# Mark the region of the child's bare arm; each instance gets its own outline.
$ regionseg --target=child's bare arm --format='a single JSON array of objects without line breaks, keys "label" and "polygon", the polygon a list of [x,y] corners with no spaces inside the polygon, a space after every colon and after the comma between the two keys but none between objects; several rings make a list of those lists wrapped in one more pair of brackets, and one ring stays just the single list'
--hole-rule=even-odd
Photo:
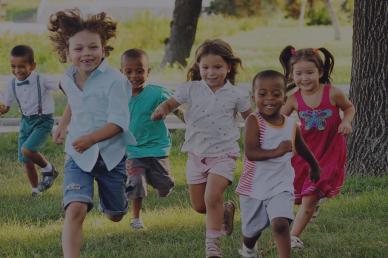
[{"label": "child's bare arm", "polygon": [[58,126],[54,132],[53,135],[53,142],[57,144],[61,144],[63,143],[66,136],[68,124],[70,123],[71,117],[71,109],[69,105],[68,104],[65,108],[64,112],[61,119],[60,120]]},{"label": "child's bare arm", "polygon": [[176,108],[173,112],[173,114],[177,117],[184,123],[185,123],[184,114],[183,110],[180,108]]},{"label": "child's bare arm", "polygon": [[286,153],[292,151],[292,146],[291,141],[285,141],[281,142],[277,148],[270,150],[266,150],[262,149],[260,145],[259,132],[259,127],[257,123],[257,119],[253,116],[250,116],[246,119],[245,134],[244,150],[247,158],[252,161],[259,161],[266,160],[282,156]]},{"label": "child's bare arm", "polygon": [[171,97],[171,98],[161,103],[155,110],[151,116],[151,119],[154,120],[159,120],[163,119],[171,112],[180,106],[180,103],[175,100],[175,99]]},{"label": "child's bare arm", "polygon": [[241,115],[244,120],[246,120],[247,117],[252,113],[252,109],[250,107],[247,111],[241,112]]},{"label": "child's bare arm", "polygon": [[302,138],[299,126],[298,125],[296,129],[295,142],[295,148],[298,154],[307,162],[308,162],[311,168],[310,175],[310,177],[313,182],[317,182],[319,180],[320,176],[320,169],[318,163],[308,147],[307,146]]},{"label": "child's bare arm", "polygon": [[289,116],[295,109],[296,111],[296,100],[294,95],[292,95],[288,97],[285,104],[281,109],[281,113],[287,116]]},{"label": "child's bare arm", "polygon": [[339,126],[338,128],[338,132],[345,135],[349,134],[352,132],[352,128],[351,123],[354,117],[355,113],[355,109],[353,105],[344,93],[340,90],[334,87],[333,87],[330,95],[332,96],[333,101],[335,104],[337,106],[343,111],[344,115],[342,121]]},{"label": "child's bare arm", "polygon": [[120,133],[124,130],[119,126],[113,123],[107,123],[105,126],[89,134],[82,136],[75,140],[72,144],[74,148],[77,152],[82,153],[93,145],[104,140],[111,138]]}]

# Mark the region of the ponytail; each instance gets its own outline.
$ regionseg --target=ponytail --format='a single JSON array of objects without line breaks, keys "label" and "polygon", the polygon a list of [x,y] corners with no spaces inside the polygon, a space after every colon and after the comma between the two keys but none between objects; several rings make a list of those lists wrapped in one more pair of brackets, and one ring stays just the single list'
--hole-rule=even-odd
[{"label": "ponytail", "polygon": [[316,49],[323,53],[324,57],[323,67],[322,68],[323,74],[319,81],[322,83],[330,83],[331,81],[331,74],[333,70],[334,64],[334,56],[325,48],[323,47]]},{"label": "ponytail", "polygon": [[295,55],[296,55],[296,51],[294,47],[290,45],[287,45],[282,51],[279,57],[279,60],[282,66],[284,71],[284,75],[286,79],[287,86],[286,91],[287,92],[291,91],[292,89],[296,87],[295,83],[293,83],[291,78],[292,66],[290,62],[291,58]]}]

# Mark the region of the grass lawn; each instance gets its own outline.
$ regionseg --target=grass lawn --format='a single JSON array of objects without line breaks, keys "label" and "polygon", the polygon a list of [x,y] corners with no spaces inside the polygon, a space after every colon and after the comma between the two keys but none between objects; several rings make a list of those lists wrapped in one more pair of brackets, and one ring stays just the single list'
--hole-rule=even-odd
[{"label": "grass lawn", "polygon": [[[195,213],[190,207],[184,173],[186,155],[179,153],[179,147],[174,145],[171,156],[172,170],[176,180],[176,187],[171,196],[160,200],[152,189],[144,202],[143,219],[147,229],[136,231],[131,230],[129,226],[130,214],[118,223],[112,223],[95,209],[88,214],[84,226],[84,244],[81,251],[83,257],[163,257],[167,258],[178,257],[204,257],[203,249],[204,243],[204,216]],[[302,236],[306,247],[303,251],[293,252],[293,257],[321,258],[358,258],[387,257],[388,249],[388,201],[388,176],[380,178],[356,177],[347,179],[342,195],[323,204],[320,215],[308,228]],[[60,257],[62,253],[60,239],[63,222],[61,203],[63,174],[61,173],[54,186],[39,199],[30,198],[30,190],[21,166],[16,161],[17,134],[0,134],[0,257]],[[239,212],[237,212],[235,230],[231,237],[225,238],[222,243],[226,258],[237,257],[241,237]],[[56,146],[50,141],[43,151],[52,162],[62,171],[64,158],[61,147]],[[275,246],[270,231],[266,230],[259,243],[264,257],[276,257]],[[234,192],[237,180],[242,168],[239,160],[235,181],[226,194],[228,199],[238,200]],[[172,139],[176,144],[182,140],[182,131],[175,131]],[[94,202],[97,206],[97,197]]]}]

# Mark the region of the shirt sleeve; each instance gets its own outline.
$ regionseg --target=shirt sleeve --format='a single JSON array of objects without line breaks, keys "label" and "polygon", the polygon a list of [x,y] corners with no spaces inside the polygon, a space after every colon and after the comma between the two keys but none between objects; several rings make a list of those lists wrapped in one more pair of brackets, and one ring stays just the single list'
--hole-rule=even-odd
[{"label": "shirt sleeve", "polygon": [[7,84],[6,90],[5,91],[2,95],[2,99],[1,99],[4,103],[4,105],[10,107],[15,100],[14,91],[13,93],[12,84],[12,80],[10,80]]},{"label": "shirt sleeve", "polygon": [[108,107],[108,116],[107,123],[113,123],[122,128],[123,131],[127,131],[129,126],[129,116],[128,101],[130,97],[131,93],[130,89],[131,87],[128,81],[123,79],[124,80],[118,80],[114,82],[108,93],[109,102]]},{"label": "shirt sleeve", "polygon": [[242,88],[240,88],[236,90],[238,90],[237,105],[237,111],[240,112],[244,112],[251,108],[251,105],[248,91]]},{"label": "shirt sleeve", "polygon": [[173,96],[173,95],[172,91],[169,90],[163,87],[162,86],[161,91],[159,103],[161,103],[167,100],[171,97]]},{"label": "shirt sleeve", "polygon": [[42,80],[42,82],[44,86],[47,90],[57,90],[61,89],[59,87],[60,80],[58,78],[43,76],[41,76]]},{"label": "shirt sleeve", "polygon": [[181,104],[188,103],[189,101],[189,90],[191,83],[189,82],[182,84],[177,87],[175,92],[173,96],[174,99]]}]

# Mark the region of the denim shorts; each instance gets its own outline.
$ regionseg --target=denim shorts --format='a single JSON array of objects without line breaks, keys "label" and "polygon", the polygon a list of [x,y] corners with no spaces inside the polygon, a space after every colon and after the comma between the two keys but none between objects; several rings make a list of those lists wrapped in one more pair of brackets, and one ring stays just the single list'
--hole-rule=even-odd
[{"label": "denim shorts", "polygon": [[125,167],[125,157],[120,161],[118,165],[110,171],[108,171],[103,160],[100,156],[91,172],[87,172],[82,170],[70,156],[65,162],[64,175],[64,182],[63,186],[64,192],[63,203],[65,210],[71,202],[78,202],[87,203],[89,212],[93,207],[94,180],[96,180],[98,186],[100,205],[100,207],[104,213],[112,216],[125,214],[128,209],[128,202],[125,191],[125,184],[127,177]]},{"label": "denim shorts", "polygon": [[20,123],[20,127],[18,141],[18,160],[25,163],[29,161],[29,159],[23,156],[21,151],[23,147],[27,149],[34,152],[38,152],[42,147],[47,140],[51,133],[53,127],[54,121],[53,117],[50,113],[49,115],[41,115],[23,116]]}]

